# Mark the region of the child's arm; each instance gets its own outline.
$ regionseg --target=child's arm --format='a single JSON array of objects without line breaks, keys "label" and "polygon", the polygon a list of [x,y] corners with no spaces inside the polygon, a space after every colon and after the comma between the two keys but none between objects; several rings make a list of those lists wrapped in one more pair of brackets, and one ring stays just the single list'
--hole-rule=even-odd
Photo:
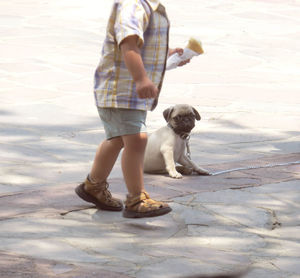
[{"label": "child's arm", "polygon": [[120,46],[124,61],[136,84],[137,95],[141,98],[153,98],[157,97],[158,90],[154,83],[149,79],[145,70],[143,62],[141,56],[139,47],[137,45],[138,39],[139,38],[135,35],[127,37],[123,40]]}]

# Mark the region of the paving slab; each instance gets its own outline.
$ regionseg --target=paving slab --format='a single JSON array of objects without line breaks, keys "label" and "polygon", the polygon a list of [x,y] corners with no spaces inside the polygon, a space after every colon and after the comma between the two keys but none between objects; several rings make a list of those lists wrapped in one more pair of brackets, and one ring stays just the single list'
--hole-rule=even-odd
[{"label": "paving slab", "polygon": [[5,278],[9,277],[20,278],[32,278],[51,277],[79,278],[86,277],[84,278],[96,277],[119,278],[127,278],[130,277],[121,273],[117,273],[109,272],[97,267],[96,265],[91,266],[85,265],[77,265],[70,263],[63,263],[56,261],[37,258],[30,258],[27,256],[22,256],[7,252],[1,252],[0,255],[1,259],[0,261],[1,277]]},{"label": "paving slab", "polygon": [[[57,0],[47,1],[25,0],[9,0],[0,2],[0,276],[4,278],[66,277],[159,278],[207,277],[214,274],[235,274],[248,278],[294,278],[299,277],[300,243],[299,233],[300,167],[300,53],[300,25],[299,21],[300,3],[292,0],[247,0],[243,1],[191,0],[184,4],[178,0],[164,0],[171,23],[170,42],[171,47],[184,46],[190,37],[200,38],[205,52],[184,67],[167,72],[158,107],[148,114],[147,127],[150,132],[166,124],[162,115],[165,108],[183,102],[194,106],[201,115],[201,121],[197,122],[190,140],[192,160],[210,171],[211,176],[191,175],[178,180],[163,175],[145,175],[145,184],[152,197],[168,202],[173,209],[170,214],[158,218],[136,219],[124,219],[120,212],[107,212],[99,210],[75,196],[74,190],[90,170],[97,145],[106,137],[96,110],[92,91],[94,71],[98,63],[108,16],[113,1],[95,0]],[[115,196],[124,200],[126,195],[119,157],[109,179],[111,190]]]}]

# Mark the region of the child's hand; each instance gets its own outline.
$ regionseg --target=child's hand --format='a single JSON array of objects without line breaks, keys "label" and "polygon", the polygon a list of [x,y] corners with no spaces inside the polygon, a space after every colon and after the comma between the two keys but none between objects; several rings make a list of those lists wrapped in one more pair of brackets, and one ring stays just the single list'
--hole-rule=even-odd
[{"label": "child's hand", "polygon": [[152,81],[147,77],[143,79],[142,80],[136,81],[136,90],[139,97],[140,98],[144,99],[145,98],[156,98],[158,94],[158,89]]},{"label": "child's hand", "polygon": [[[179,57],[180,56],[182,55],[184,50],[181,48],[177,48],[173,49],[169,49],[169,51],[168,56],[172,56],[173,54],[178,53]],[[188,60],[185,60],[179,63],[178,66],[182,66],[190,62],[190,59],[186,59]]]}]

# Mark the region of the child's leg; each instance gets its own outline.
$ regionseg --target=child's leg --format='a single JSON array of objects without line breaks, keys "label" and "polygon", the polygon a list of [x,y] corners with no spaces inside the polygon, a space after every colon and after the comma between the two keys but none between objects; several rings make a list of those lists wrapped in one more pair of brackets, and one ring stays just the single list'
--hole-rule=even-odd
[{"label": "child's leg", "polygon": [[116,137],[109,140],[106,140],[101,143],[98,148],[95,156],[94,161],[90,175],[91,180],[99,183],[105,181],[109,175],[123,146],[123,142],[121,137]]},{"label": "child's leg", "polygon": [[124,179],[129,193],[127,197],[125,209],[122,216],[130,218],[150,217],[163,215],[170,212],[171,208],[165,203],[152,200],[147,192],[146,193],[144,188],[143,173],[143,166],[144,156],[147,140],[147,133],[139,133],[137,134],[122,136],[123,141],[124,145],[124,149],[122,157],[122,167]]},{"label": "child's leg", "polygon": [[122,167],[124,179],[130,195],[137,195],[144,191],[143,168],[144,155],[147,142],[147,133],[139,133],[137,134],[127,135],[122,137],[124,145],[124,148],[122,156]]},{"label": "child's leg", "polygon": [[123,206],[122,202],[112,196],[108,189],[108,184],[106,181],[106,179],[110,173],[119,153],[123,146],[123,142],[121,137],[117,137],[110,140],[106,140],[99,145],[94,161],[93,165],[92,170],[89,176],[83,183],[76,187],[75,191],[79,197],[88,202],[95,204],[99,209],[115,211],[119,211],[122,210]]}]

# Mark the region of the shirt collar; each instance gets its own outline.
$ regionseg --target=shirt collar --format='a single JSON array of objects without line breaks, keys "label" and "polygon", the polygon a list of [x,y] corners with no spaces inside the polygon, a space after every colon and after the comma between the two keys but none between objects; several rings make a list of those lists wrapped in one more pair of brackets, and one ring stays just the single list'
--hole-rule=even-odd
[{"label": "shirt collar", "polygon": [[147,2],[150,6],[153,11],[157,10],[159,5],[160,5],[160,1],[158,0],[146,0]]}]

